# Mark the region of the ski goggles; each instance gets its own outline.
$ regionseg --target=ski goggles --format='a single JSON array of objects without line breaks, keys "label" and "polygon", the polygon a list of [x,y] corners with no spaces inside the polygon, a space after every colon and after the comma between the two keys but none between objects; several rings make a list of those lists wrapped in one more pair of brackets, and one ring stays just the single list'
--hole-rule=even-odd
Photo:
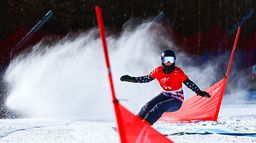
[{"label": "ski goggles", "polygon": [[175,58],[173,57],[164,57],[163,56],[162,61],[164,64],[169,63],[167,62],[174,63],[175,62]]}]

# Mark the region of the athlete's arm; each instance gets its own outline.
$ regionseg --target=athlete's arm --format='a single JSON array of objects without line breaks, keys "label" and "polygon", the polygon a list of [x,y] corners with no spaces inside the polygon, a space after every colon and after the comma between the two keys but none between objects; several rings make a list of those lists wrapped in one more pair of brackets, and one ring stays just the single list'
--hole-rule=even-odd
[{"label": "athlete's arm", "polygon": [[189,88],[196,93],[200,91],[201,91],[199,87],[193,82],[188,78],[183,82],[188,88]]},{"label": "athlete's arm", "polygon": [[198,95],[209,98],[211,97],[207,92],[203,91],[201,91],[199,87],[193,82],[188,78],[183,82],[188,88],[189,88],[193,91]]},{"label": "athlete's arm", "polygon": [[121,81],[133,82],[136,83],[146,83],[151,81],[155,78],[153,78],[149,75],[137,77],[132,77],[128,75],[125,75],[120,78]]}]

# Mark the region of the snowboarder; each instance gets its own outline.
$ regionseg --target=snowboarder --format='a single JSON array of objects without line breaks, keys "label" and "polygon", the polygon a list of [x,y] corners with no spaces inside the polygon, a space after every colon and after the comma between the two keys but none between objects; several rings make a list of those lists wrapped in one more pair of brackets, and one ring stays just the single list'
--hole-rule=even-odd
[{"label": "snowboarder", "polygon": [[149,75],[137,77],[132,77],[128,75],[124,75],[119,79],[122,81],[137,83],[146,83],[151,81],[155,79],[157,79],[159,83],[163,90],[160,94],[152,99],[142,107],[140,111],[137,116],[146,121],[151,125],[152,125],[161,117],[164,112],[173,112],[178,110],[181,106],[183,102],[184,98],[182,86],[182,82],[183,83],[198,95],[204,97],[210,98],[211,97],[207,92],[203,91],[201,91],[199,87],[189,79],[187,75],[183,72],[181,68],[175,66],[176,57],[175,53],[171,50],[164,50],[161,56],[161,59],[162,65],[155,68]]}]

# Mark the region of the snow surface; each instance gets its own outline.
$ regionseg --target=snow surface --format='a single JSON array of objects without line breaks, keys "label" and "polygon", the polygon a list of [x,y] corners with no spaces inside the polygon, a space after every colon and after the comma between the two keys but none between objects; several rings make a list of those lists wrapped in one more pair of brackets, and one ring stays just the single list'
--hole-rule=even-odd
[{"label": "snow surface", "polygon": [[[90,121],[82,119],[7,119],[5,120],[0,120],[0,143],[62,143],[119,143],[119,138],[117,132],[112,129],[112,127],[117,125],[112,122],[94,121]],[[211,122],[185,123],[172,124],[160,123],[156,123],[153,127],[159,131],[164,134],[169,134],[183,132],[191,132],[195,131],[199,129],[217,129],[230,130],[238,132],[247,133],[256,133],[256,104],[251,104],[247,105],[226,105],[222,106],[219,119],[217,122]],[[197,134],[193,135],[186,134],[182,135],[169,135],[168,137],[175,142],[180,143],[196,143],[200,142],[207,143],[216,143],[220,142],[231,143],[247,143],[256,142],[256,137],[244,137],[224,135],[213,134],[205,135]]]}]

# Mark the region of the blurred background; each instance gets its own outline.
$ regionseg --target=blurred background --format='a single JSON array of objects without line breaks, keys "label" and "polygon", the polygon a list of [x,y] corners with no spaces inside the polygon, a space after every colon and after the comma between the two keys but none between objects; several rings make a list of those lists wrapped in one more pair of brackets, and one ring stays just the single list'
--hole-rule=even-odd
[{"label": "blurred background", "polygon": [[[133,19],[133,23],[138,19],[147,19],[155,21],[162,24],[168,32],[169,36],[180,49],[195,59],[199,63],[212,60],[226,52],[228,57],[232,48],[237,26],[241,26],[242,29],[235,57],[240,71],[236,71],[238,76],[246,76],[249,81],[247,86],[249,91],[248,98],[252,99],[256,99],[256,17],[254,13],[256,9],[256,1],[250,0],[214,0],[157,0],[153,1],[147,0],[77,0],[18,0],[0,0],[0,72],[2,77],[8,65],[12,59],[22,51],[29,49],[30,47],[43,39],[49,42],[53,42],[69,34],[81,33],[97,26],[95,14],[95,4],[101,5],[103,12],[105,25],[107,29],[113,33],[120,33],[127,22]],[[45,15],[51,9],[54,15],[39,29],[33,31],[33,35],[26,42],[11,54],[12,49],[16,47],[18,43]],[[6,94],[5,84],[2,78],[0,85],[1,91],[0,105],[1,109],[0,117],[5,118],[8,111],[4,105]],[[226,63],[222,63],[224,64],[222,68],[226,67]]]}]

